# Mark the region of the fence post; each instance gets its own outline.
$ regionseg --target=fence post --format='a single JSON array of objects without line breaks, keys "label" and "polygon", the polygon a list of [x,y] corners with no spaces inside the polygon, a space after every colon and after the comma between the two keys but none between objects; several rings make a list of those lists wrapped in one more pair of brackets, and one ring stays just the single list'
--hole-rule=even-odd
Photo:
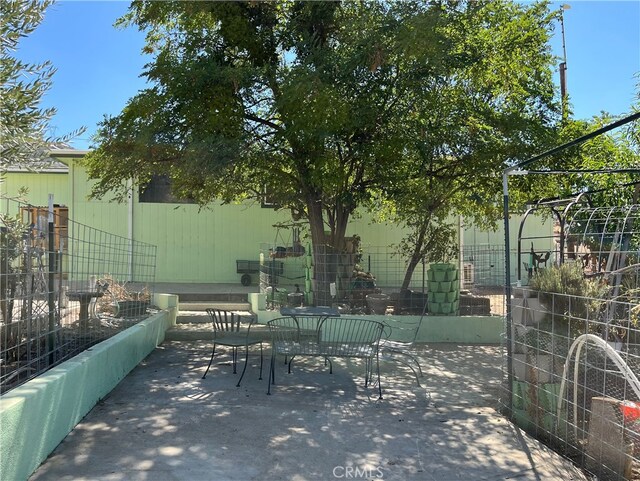
[{"label": "fence post", "polygon": [[506,414],[508,418],[513,419],[513,383],[514,379],[513,372],[513,347],[512,340],[513,334],[512,330],[513,326],[512,315],[511,288],[511,278],[510,269],[511,269],[510,256],[509,208],[508,173],[506,169],[503,174],[503,212],[505,245],[505,288],[506,310],[506,321],[507,361],[507,385]]},{"label": "fence post", "polygon": [[55,297],[55,280],[54,271],[56,256],[54,238],[54,219],[53,194],[49,194],[48,217],[48,322],[48,361],[50,366],[55,363],[55,326],[56,320]]}]

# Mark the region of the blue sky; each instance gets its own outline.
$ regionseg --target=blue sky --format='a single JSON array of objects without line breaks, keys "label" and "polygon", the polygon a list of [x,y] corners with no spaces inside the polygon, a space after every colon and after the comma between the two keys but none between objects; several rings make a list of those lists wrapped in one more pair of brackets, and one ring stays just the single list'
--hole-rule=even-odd
[{"label": "blue sky", "polygon": [[[123,30],[113,28],[114,21],[128,10],[129,2],[119,1],[61,1],[48,9],[44,21],[37,30],[20,44],[18,57],[31,62],[50,60],[57,69],[52,88],[43,100],[43,106],[54,106],[59,111],[51,123],[53,135],[62,135],[82,126],[87,127],[87,132],[73,142],[74,147],[82,149],[88,148],[97,123],[106,115],[117,115],[129,99],[145,86],[145,80],[140,77],[144,64],[150,59],[142,56],[143,34],[132,28]],[[567,57],[567,86],[574,112],[574,117],[587,119],[604,111],[617,115],[628,112],[635,98],[637,79],[634,75],[640,73],[640,0],[618,1],[570,1],[564,2],[552,2],[552,7],[557,8],[564,3],[572,7],[564,13]],[[557,55],[563,54],[559,25],[551,46]]]}]

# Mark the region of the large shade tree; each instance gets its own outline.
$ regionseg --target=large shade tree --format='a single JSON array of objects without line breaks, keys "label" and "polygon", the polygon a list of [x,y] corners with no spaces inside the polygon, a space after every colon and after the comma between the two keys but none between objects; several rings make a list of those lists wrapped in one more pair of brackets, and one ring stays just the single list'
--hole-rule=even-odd
[{"label": "large shade tree", "polygon": [[[95,180],[94,196],[112,195],[124,200],[131,179],[144,186],[156,173],[169,175],[176,193],[204,204],[216,200],[227,202],[260,197],[265,189],[280,207],[290,209],[295,219],[307,219],[316,255],[342,249],[349,219],[358,207],[376,207],[380,199],[407,199],[404,178],[413,190],[420,178],[435,178],[454,154],[456,169],[473,171],[477,161],[482,174],[499,171],[508,139],[525,146],[535,140],[534,130],[551,122],[553,94],[546,41],[550,18],[545,7],[488,1],[326,2],[169,2],[135,1],[121,23],[136,25],[147,34],[146,51],[154,56],[144,72],[151,86],[130,100],[121,115],[102,121],[96,139],[97,149],[87,157],[88,172]],[[323,302],[334,273],[323,259],[316,258],[317,302]],[[421,149],[436,155],[441,167],[425,169]],[[451,112],[468,119],[461,132],[450,131],[461,126],[447,117]],[[431,142],[435,132],[453,134]],[[496,155],[486,156],[497,141]],[[447,110],[436,109],[447,102]]]}]

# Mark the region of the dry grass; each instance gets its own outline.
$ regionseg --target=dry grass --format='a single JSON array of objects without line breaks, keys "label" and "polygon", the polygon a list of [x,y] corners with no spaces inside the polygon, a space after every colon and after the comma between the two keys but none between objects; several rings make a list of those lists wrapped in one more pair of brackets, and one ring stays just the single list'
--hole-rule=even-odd
[{"label": "dry grass", "polygon": [[150,301],[150,293],[146,286],[141,291],[129,289],[127,282],[121,283],[109,275],[106,275],[97,280],[97,284],[102,285],[107,285],[105,295],[97,299],[96,308],[97,312],[106,313],[115,313],[114,303],[124,301]]}]

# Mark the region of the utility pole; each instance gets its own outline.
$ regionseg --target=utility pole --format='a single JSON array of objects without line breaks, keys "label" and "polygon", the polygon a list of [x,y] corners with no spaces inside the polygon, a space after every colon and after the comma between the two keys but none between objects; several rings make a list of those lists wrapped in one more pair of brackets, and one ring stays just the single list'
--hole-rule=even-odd
[{"label": "utility pole", "polygon": [[564,16],[564,11],[572,8],[567,4],[563,4],[560,9],[560,17],[562,40],[563,56],[563,60],[560,64],[559,68],[560,78],[561,99],[562,105],[562,113],[564,118],[566,113],[567,95],[566,79],[567,61],[566,46],[565,39]]}]

